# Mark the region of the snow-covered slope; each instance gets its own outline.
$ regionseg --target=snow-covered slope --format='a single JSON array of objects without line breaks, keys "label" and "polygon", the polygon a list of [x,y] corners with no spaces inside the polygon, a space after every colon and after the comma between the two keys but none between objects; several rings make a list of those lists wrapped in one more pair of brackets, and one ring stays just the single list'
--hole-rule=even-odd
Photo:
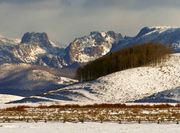
[{"label": "snow-covered slope", "polygon": [[156,93],[152,95],[136,101],[137,102],[149,102],[147,103],[152,102],[164,102],[162,103],[169,102],[176,103],[180,103],[180,87],[177,88],[169,90],[161,91],[163,92]]},{"label": "snow-covered slope", "polygon": [[2,104],[7,103],[12,101],[19,100],[23,99],[23,97],[13,95],[1,94],[0,95],[0,104]]},{"label": "snow-covered slope", "polygon": [[0,35],[0,45],[5,44],[6,45],[10,44],[14,45],[12,44],[16,44],[20,43],[21,40],[19,39],[11,39],[7,38],[2,35]]},{"label": "snow-covered slope", "polygon": [[90,35],[81,37],[82,38],[77,38],[71,43],[70,44],[66,49],[66,59],[69,64],[76,62],[82,63],[91,61],[103,56],[104,55],[108,53],[111,49],[114,43],[115,45],[121,38],[122,40],[122,35],[114,32],[113,31],[110,31],[106,32],[91,32]]},{"label": "snow-covered slope", "polygon": [[135,122],[130,124],[118,124],[118,122],[102,122],[104,123],[96,122],[84,122],[83,124],[79,122],[68,122],[64,123],[60,122],[46,122],[48,123],[38,122],[37,123],[33,122],[26,123],[24,122],[13,122],[9,123],[8,122],[4,123],[1,123],[0,133],[24,133],[24,132],[28,133],[32,133],[36,132],[41,133],[115,133],[119,132],[124,133],[169,133],[179,133],[180,131],[179,125],[175,124],[168,124],[144,123],[139,124]]},{"label": "snow-covered slope", "polygon": [[74,83],[75,81],[70,79],[64,78],[59,70],[45,67],[39,66],[34,66],[26,64],[17,64],[19,65],[11,64],[5,64],[0,66],[0,94],[9,94],[21,96],[29,96],[41,94],[50,90],[57,88],[66,86],[66,85]]},{"label": "snow-covered slope", "polygon": [[128,47],[136,44],[140,44],[148,42],[158,42],[167,45],[172,45],[175,51],[175,52],[180,51],[180,28],[175,27],[159,26],[157,27],[145,27],[141,29],[137,36],[133,37],[125,37],[125,38],[120,40],[117,46],[116,44],[112,49],[112,51],[115,51],[121,49],[125,47]]},{"label": "snow-covered slope", "polygon": [[18,39],[9,39],[5,37],[0,35],[0,64],[7,63],[15,62],[19,62],[19,61],[12,53],[13,48],[15,48],[18,44],[20,42],[16,40]]},{"label": "snow-covered slope", "polygon": [[82,102],[108,102],[112,103],[119,102],[125,102],[138,100],[151,95],[162,91],[174,89],[180,85],[180,54],[173,54],[167,61],[157,66],[152,66],[140,67],[126,70],[118,72],[105,76],[93,81],[89,82],[81,83],[73,85],[67,87],[52,91],[50,91],[40,96],[44,97],[59,100]]}]

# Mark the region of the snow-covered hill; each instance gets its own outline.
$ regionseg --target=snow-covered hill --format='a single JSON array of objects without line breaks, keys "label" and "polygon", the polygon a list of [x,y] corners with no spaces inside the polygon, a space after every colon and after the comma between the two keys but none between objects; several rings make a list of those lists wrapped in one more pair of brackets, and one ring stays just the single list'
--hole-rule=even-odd
[{"label": "snow-covered hill", "polygon": [[[162,92],[162,91],[174,89],[180,85],[180,54],[173,54],[167,61],[163,63],[156,66],[148,66],[135,68],[122,71],[118,72],[105,76],[93,81],[71,85],[67,87],[61,88],[57,90],[50,91],[41,95],[41,98],[46,97],[44,98],[49,98],[50,100],[54,99],[54,101],[58,101],[81,102],[107,102],[111,103],[122,102],[128,102],[133,101],[147,97],[155,93]],[[29,102],[32,99],[28,99]]]},{"label": "snow-covered hill", "polygon": [[152,95],[136,101],[137,102],[149,102],[147,103],[154,102],[152,103],[157,102],[162,102],[164,103],[169,102],[176,103],[180,103],[180,87],[177,88],[169,90],[161,91],[163,92],[156,93]]},{"label": "snow-covered hill", "polygon": [[5,94],[16,95],[26,97],[24,96],[29,96],[41,94],[48,91],[56,88],[63,87],[70,84],[74,83],[76,81],[66,78],[62,77],[62,75],[60,71],[56,69],[49,68],[40,66],[34,66],[26,64],[17,64],[19,65],[11,64],[5,64],[0,66],[0,94]]},{"label": "snow-covered hill", "polygon": [[0,95],[0,104],[2,104],[7,103],[12,101],[19,100],[23,99],[23,97],[13,95],[1,94]]},{"label": "snow-covered hill", "polygon": [[115,51],[121,49],[125,47],[128,47],[137,44],[142,44],[148,42],[158,42],[167,45],[172,45],[175,51],[175,52],[180,51],[180,28],[175,27],[159,26],[157,27],[145,27],[141,29],[137,36],[133,37],[125,37],[125,38],[120,40],[117,46],[116,44],[112,49],[112,51]]}]

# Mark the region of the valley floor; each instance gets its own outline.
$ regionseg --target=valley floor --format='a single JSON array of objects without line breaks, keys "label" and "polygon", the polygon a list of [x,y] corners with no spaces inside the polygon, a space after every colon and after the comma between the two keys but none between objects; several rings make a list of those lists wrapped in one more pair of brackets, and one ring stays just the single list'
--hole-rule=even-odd
[{"label": "valley floor", "polygon": [[0,132],[3,133],[179,133],[180,131],[180,125],[174,124],[127,124],[107,123],[102,123],[104,124],[98,123],[73,123],[27,123],[3,123],[1,124],[0,125]]}]

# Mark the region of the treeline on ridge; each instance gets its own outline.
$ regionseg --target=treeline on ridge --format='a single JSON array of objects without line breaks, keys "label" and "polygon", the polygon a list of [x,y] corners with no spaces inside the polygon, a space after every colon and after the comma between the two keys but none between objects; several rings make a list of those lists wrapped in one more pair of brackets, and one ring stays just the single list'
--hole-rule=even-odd
[{"label": "treeline on ridge", "polygon": [[81,81],[87,81],[99,78],[99,77],[103,76],[119,71],[131,68],[138,67],[151,64],[155,64],[155,65],[161,62],[170,54],[172,50],[170,46],[168,46],[158,43],[154,43],[150,42],[152,43],[140,44],[142,45],[137,45],[127,48],[125,48],[117,52],[111,53],[100,58],[96,60],[91,62],[84,66],[78,69],[76,74],[77,78]]}]

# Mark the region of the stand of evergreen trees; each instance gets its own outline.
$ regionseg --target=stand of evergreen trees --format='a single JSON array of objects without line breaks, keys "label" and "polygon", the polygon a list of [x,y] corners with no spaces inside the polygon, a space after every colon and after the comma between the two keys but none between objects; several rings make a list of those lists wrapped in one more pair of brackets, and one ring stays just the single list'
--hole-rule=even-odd
[{"label": "stand of evergreen trees", "polygon": [[80,81],[86,81],[96,79],[102,76],[103,76],[119,71],[131,68],[147,65],[151,63],[156,64],[157,64],[163,61],[171,52],[172,51],[170,46],[163,45],[158,43],[147,43],[145,44],[139,45],[135,45],[135,46],[123,49],[117,52],[111,53],[100,58],[96,60],[89,63],[83,67],[79,68],[76,75],[77,77]]}]

